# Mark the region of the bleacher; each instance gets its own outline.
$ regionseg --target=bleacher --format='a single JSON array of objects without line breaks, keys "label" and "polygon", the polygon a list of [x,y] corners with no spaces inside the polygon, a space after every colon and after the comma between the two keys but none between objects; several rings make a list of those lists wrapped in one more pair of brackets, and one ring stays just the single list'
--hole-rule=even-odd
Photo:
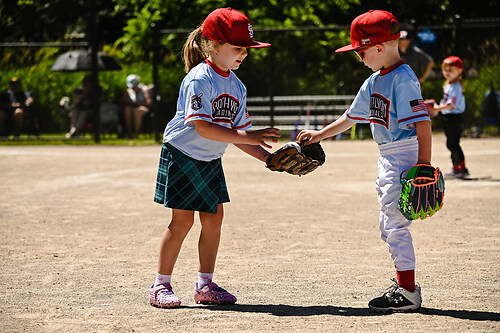
[{"label": "bleacher", "polygon": [[253,125],[252,129],[259,129],[273,126],[278,128],[283,131],[292,131],[296,129],[320,129],[338,118],[347,110],[355,95],[294,95],[290,96],[273,96],[272,100],[269,96],[247,98],[247,106]]}]

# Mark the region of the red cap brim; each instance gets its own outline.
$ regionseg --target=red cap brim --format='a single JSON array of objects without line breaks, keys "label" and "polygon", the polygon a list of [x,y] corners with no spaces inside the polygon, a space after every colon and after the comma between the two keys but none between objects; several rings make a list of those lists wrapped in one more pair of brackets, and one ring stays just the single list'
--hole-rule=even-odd
[{"label": "red cap brim", "polygon": [[351,44],[340,48],[334,51],[337,53],[351,51],[355,50],[355,49]]},{"label": "red cap brim", "polygon": [[245,43],[228,43],[231,45],[239,47],[252,48],[260,48],[272,46],[271,45],[270,43],[259,42],[257,41],[251,41],[253,42]]}]

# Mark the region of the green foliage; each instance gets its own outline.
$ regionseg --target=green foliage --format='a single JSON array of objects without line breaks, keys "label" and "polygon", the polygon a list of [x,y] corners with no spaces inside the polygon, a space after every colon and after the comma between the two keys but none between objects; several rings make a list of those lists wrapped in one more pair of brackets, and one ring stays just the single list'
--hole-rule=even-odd
[{"label": "green foliage", "polygon": [[[114,50],[119,50],[122,52],[111,52],[114,54],[121,60],[131,59],[138,60],[137,55],[143,55],[145,51],[151,50],[151,24],[160,20],[161,16],[158,10],[153,9],[153,3],[149,3],[136,12],[136,16],[128,20],[127,26],[124,27],[124,35],[117,40],[114,44]],[[149,60],[149,56],[148,58],[142,60]],[[143,52],[138,52],[138,49]]]},{"label": "green foliage", "polygon": [[[349,26],[353,18],[370,9],[377,8],[392,11],[404,26],[455,24],[458,18],[484,18],[496,15],[500,9],[498,1],[488,0],[483,7],[466,0],[422,0],[415,2],[376,0],[222,0],[96,0],[99,49],[116,58],[124,69],[118,72],[101,72],[99,76],[106,100],[112,100],[121,95],[125,86],[125,77],[131,73],[139,74],[145,83],[152,83],[152,23],[160,29],[182,29],[181,33],[161,33],[159,48],[159,91],[162,101],[161,108],[162,122],[174,114],[179,85],[185,74],[180,54],[188,32],[200,25],[208,14],[216,8],[229,6],[245,13],[250,19],[254,28],[256,40],[273,43],[271,48],[251,50],[237,74],[247,87],[249,96],[309,94],[355,94],[361,84],[372,72],[357,61],[351,53],[335,54],[333,50],[350,42]],[[4,42],[54,42],[87,41],[89,35],[90,11],[92,0],[16,0],[0,2],[0,39]],[[67,115],[59,111],[58,103],[61,96],[71,96],[73,88],[80,84],[85,73],[67,73],[51,72],[49,68],[58,56],[69,49],[52,47],[34,48],[13,48],[5,47],[0,49],[0,85],[5,88],[11,75],[22,77],[25,88],[35,95],[42,120],[42,131],[66,131],[68,124]],[[453,54],[461,56],[465,60],[467,68],[476,68],[479,72],[479,79],[465,79],[468,123],[481,124],[480,109],[483,95],[499,75],[498,60],[500,38],[498,30],[473,28],[459,31],[452,29],[436,30],[439,46],[435,59],[437,68],[443,57]],[[422,87],[426,98],[440,99],[442,93],[442,80],[427,80]],[[259,29],[265,27],[284,28],[305,27],[342,27],[331,31],[270,31]]]},{"label": "green foliage", "polygon": [[[148,52],[151,46],[151,23],[155,23],[161,28],[187,29],[191,30],[200,25],[208,14],[216,8],[229,6],[242,11],[251,19],[252,25],[256,28],[263,26],[272,27],[319,26],[327,24],[322,17],[328,18],[330,13],[345,13],[352,4],[359,4],[359,0],[325,1],[318,0],[270,1],[259,0],[247,1],[224,1],[202,0],[193,1],[183,0],[176,1],[162,0],[141,1],[137,0],[115,0],[117,10],[127,9],[133,11],[133,17],[129,19],[121,37],[115,42],[113,48],[116,52],[116,56],[126,61],[135,62],[149,56]],[[161,48],[165,51],[164,58],[168,65],[169,60],[177,61],[175,54],[179,52],[187,35],[165,35],[161,42]]]},{"label": "green foliage", "polygon": [[[72,99],[74,87],[81,86],[82,78],[89,73],[83,72],[77,72],[71,73],[50,71],[50,67],[54,61],[47,59],[35,65],[25,68],[20,68],[4,70],[0,70],[0,77],[3,77],[2,86],[6,88],[11,77],[17,77],[21,79],[24,89],[31,92],[35,100],[34,107],[40,122],[40,132],[47,133],[63,132],[68,130],[69,123],[68,112],[59,107],[59,101],[63,96],[67,96]],[[134,66],[126,67],[121,71],[111,72],[99,72],[99,81],[103,91],[103,100],[111,102],[118,101],[126,88],[125,82],[128,74],[134,73],[140,76],[143,83],[148,84],[152,83],[152,64],[143,64]]]},{"label": "green foliage", "polygon": [[[66,34],[74,32],[87,32],[88,28],[91,1],[87,0],[39,0],[35,1],[31,0],[9,0],[0,2],[0,11],[2,18],[0,25],[0,40],[5,42],[34,41],[38,42],[47,41],[59,41],[67,39]],[[114,10],[113,0],[95,0],[98,18],[107,29],[100,36],[102,41],[109,42],[114,38],[111,32],[111,27],[120,30],[119,22],[123,19],[122,13]]]}]

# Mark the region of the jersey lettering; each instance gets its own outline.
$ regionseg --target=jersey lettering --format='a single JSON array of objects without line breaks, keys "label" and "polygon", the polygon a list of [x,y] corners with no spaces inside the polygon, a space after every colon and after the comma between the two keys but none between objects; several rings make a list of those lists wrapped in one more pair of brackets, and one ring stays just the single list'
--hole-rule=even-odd
[{"label": "jersey lettering", "polygon": [[389,126],[389,115],[390,101],[381,95],[377,94],[372,94],[370,101],[370,122],[379,124],[385,126],[387,129]]},{"label": "jersey lettering", "polygon": [[216,98],[212,104],[212,111],[213,121],[216,123],[226,123],[233,124],[239,109],[239,101],[233,97],[227,94],[223,94]]}]

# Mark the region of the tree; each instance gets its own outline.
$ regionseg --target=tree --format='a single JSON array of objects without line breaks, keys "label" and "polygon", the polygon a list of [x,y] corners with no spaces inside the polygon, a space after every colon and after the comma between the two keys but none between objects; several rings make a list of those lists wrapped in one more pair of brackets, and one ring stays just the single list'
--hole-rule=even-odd
[{"label": "tree", "polygon": [[[34,42],[87,41],[90,3],[96,1],[99,48],[119,60],[125,69],[123,73],[101,73],[108,90],[121,90],[126,70],[149,76],[151,72],[152,22],[161,29],[183,29],[181,33],[162,33],[160,40],[160,83],[162,98],[169,101],[175,100],[179,84],[184,74],[180,53],[188,32],[200,25],[211,11],[220,7],[232,7],[245,13],[253,24],[256,40],[272,42],[272,48],[252,50],[237,74],[246,85],[250,96],[273,94],[353,94],[371,71],[357,63],[353,54],[334,54],[335,49],[350,42],[349,25],[355,17],[371,9],[383,9],[393,12],[404,27],[415,26],[421,29],[424,25],[433,26],[439,41],[439,56],[435,59],[438,65],[442,57],[459,52],[469,68],[497,63],[500,46],[499,19],[484,27],[472,20],[488,18],[500,11],[500,1],[485,0],[480,4],[463,0],[423,0],[406,2],[391,0],[201,0],[0,0],[0,37],[3,42]],[[19,69],[39,74],[51,66],[57,55],[66,50],[59,48],[13,48],[3,45],[0,60],[0,65],[7,78]],[[311,30],[292,30],[295,27],[340,27],[329,31]],[[56,95],[56,83],[52,82],[52,86],[46,90]],[[291,30],[268,31],[260,28],[278,28]],[[39,76],[45,78],[53,77],[50,72]],[[52,105],[58,96],[50,96]],[[36,88],[43,92],[43,87],[38,83]],[[142,77],[150,82],[152,77]]]}]

